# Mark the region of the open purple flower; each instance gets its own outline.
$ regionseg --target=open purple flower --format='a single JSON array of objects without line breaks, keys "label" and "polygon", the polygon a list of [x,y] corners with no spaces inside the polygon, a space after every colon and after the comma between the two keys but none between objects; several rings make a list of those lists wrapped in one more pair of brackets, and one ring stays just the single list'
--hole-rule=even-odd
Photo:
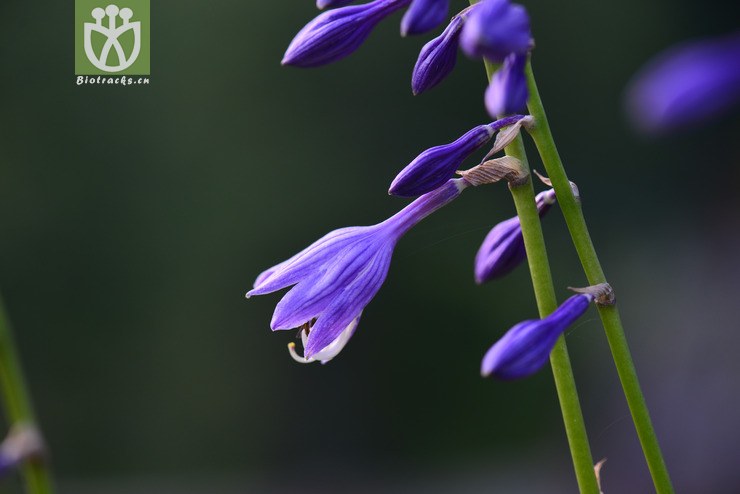
[{"label": "open purple flower", "polygon": [[525,108],[528,100],[528,90],[525,69],[527,55],[512,54],[506,58],[501,68],[494,74],[485,94],[485,105],[490,115],[495,118],[518,112]]},{"label": "open purple flower", "polygon": [[322,13],[304,27],[294,38],[285,53],[282,64],[300,67],[314,67],[330,63],[342,59],[356,50],[365,40],[376,25],[383,19],[396,11],[408,6],[411,0],[376,0],[366,4],[342,7]]},{"label": "open purple flower", "polygon": [[720,115],[740,102],[740,33],[731,36],[686,44],[669,50],[647,65],[636,77],[628,91],[628,111],[636,126],[647,132],[662,132],[697,124]]},{"label": "open purple flower", "polygon": [[514,326],[488,350],[483,359],[481,367],[481,373],[484,377],[491,376],[505,380],[512,380],[529,376],[540,370],[546,363],[560,335],[574,322],[585,313],[591,303],[595,298],[593,294],[580,293],[569,298],[557,309],[544,319],[524,321]]},{"label": "open purple flower", "polygon": [[[475,281],[479,284],[502,277],[510,272],[520,264],[527,257],[519,217],[515,216],[496,225],[488,234],[476,254],[474,266]],[[551,189],[540,193],[536,197],[537,208],[541,217],[548,212],[556,201],[555,191]]]},{"label": "open purple flower", "polygon": [[516,123],[524,117],[520,115],[516,115],[507,118],[501,119],[486,125],[481,125],[472,129],[452,143],[431,148],[426,150],[419,155],[396,176],[389,189],[389,194],[404,197],[413,197],[431,191],[443,184],[452,177],[466,159],[474,152],[489,142],[496,131]]},{"label": "open purple flower", "polygon": [[402,19],[401,26],[401,32],[402,36],[422,34],[435,28],[444,22],[447,17],[449,9],[449,0],[413,0],[409,8]]},{"label": "open purple flower", "polygon": [[456,15],[441,35],[429,41],[421,50],[412,74],[412,90],[415,96],[435,86],[451,73],[456,64],[460,33],[464,22],[463,15]]},{"label": "open purple flower", "polygon": [[472,57],[483,57],[494,62],[502,62],[510,53],[526,54],[531,44],[530,20],[525,8],[517,4],[512,4],[507,0],[483,0],[473,9],[461,35],[461,46],[464,52]]},{"label": "open purple flower", "polygon": [[427,216],[456,198],[470,184],[463,179],[454,179],[435,190],[418,198],[394,216],[376,225],[344,228],[333,231],[296,255],[261,274],[247,297],[265,294],[293,286],[276,306],[271,323],[273,331],[300,328],[304,342],[304,357],[299,357],[291,346],[291,354],[299,361],[308,362],[319,360],[325,363],[340,351],[355,331],[361,313],[380,288],[385,279],[396,242],[412,227]]}]

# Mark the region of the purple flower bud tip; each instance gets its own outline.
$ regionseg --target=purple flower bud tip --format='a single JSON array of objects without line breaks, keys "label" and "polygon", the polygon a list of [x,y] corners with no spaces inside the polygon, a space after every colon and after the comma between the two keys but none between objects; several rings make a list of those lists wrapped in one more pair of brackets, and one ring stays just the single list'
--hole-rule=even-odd
[{"label": "purple flower bud tip", "polygon": [[343,6],[347,5],[354,0],[317,0],[316,4],[319,9],[334,8]]},{"label": "purple flower bud tip", "polygon": [[[527,257],[519,217],[513,217],[498,224],[491,230],[484,240],[475,257],[474,270],[476,284],[481,284],[506,275],[519,265]],[[556,201],[554,190],[550,189],[537,195],[536,201],[539,214],[543,216]]]},{"label": "purple flower bud tip", "polygon": [[412,74],[412,90],[415,96],[437,85],[452,72],[456,64],[460,32],[464,21],[461,16],[455,16],[441,35],[425,44],[419,55]]},{"label": "purple flower bud tip", "polygon": [[472,10],[461,35],[461,46],[464,52],[472,57],[484,57],[492,61],[501,63],[510,53],[526,54],[531,44],[531,36],[529,16],[523,6],[511,3],[507,0],[483,0]]},{"label": "purple flower bud tip", "polygon": [[740,33],[731,36],[686,44],[671,49],[660,55],[639,72],[629,87],[627,94],[627,110],[636,127],[647,133],[660,133],[692,126],[721,115],[740,102]]},{"label": "purple flower bud tip", "polygon": [[304,27],[294,38],[285,53],[282,64],[300,67],[314,67],[337,61],[347,56],[353,52],[363,43],[377,23],[390,14],[407,6],[411,0],[376,0],[366,4],[342,7],[322,13]]},{"label": "purple flower bud tip", "polygon": [[492,117],[496,118],[518,112],[525,107],[528,99],[528,91],[525,70],[527,55],[520,55],[512,54],[506,58],[501,68],[494,74],[485,94],[485,102],[487,110]]},{"label": "purple flower bud tip", "polygon": [[522,118],[521,114],[499,120],[487,125],[481,125],[472,129],[452,143],[431,148],[426,150],[419,155],[396,176],[389,189],[389,194],[404,197],[413,197],[433,190],[440,186],[452,177],[466,159],[475,151],[490,141],[495,132],[506,126],[512,125]]},{"label": "purple flower bud tip", "polygon": [[546,363],[560,335],[576,320],[583,315],[593,300],[593,296],[589,294],[578,294],[569,298],[557,309],[544,319],[524,321],[514,326],[498,341],[489,349],[483,359],[481,367],[481,373],[483,377],[491,376],[505,380],[512,380],[530,376],[540,370]]},{"label": "purple flower bud tip", "polygon": [[455,199],[467,185],[463,178],[449,181],[437,190],[421,196],[395,215],[381,223],[371,226],[345,228],[332,232],[289,259],[262,273],[247,296],[262,295],[292,286],[276,306],[271,323],[272,330],[300,328],[304,346],[304,357],[298,356],[293,344],[289,347],[292,357],[304,363],[315,361],[326,362],[338,354],[354,333],[361,313],[380,288],[387,274],[395,245],[398,239],[417,223],[433,212]]},{"label": "purple flower bud tip", "polygon": [[401,36],[422,34],[435,28],[444,22],[447,17],[449,9],[449,0],[413,0],[410,7],[405,14],[401,23]]}]

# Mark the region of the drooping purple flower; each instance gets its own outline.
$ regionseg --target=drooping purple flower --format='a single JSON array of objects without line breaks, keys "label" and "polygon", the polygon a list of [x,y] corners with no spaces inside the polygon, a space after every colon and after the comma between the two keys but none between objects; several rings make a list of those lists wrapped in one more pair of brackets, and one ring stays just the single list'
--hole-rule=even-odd
[{"label": "drooping purple flower", "polygon": [[541,320],[530,320],[519,323],[513,327],[489,349],[482,360],[481,373],[484,377],[491,376],[501,379],[508,380],[517,379],[529,376],[540,370],[546,363],[560,335],[574,322],[585,313],[594,298],[592,294],[577,294],[569,298],[557,309],[553,313]]},{"label": "drooping purple flower", "polygon": [[[474,271],[476,283],[481,284],[494,279],[502,277],[510,272],[520,264],[526,257],[526,253],[519,216],[515,216],[496,225],[487,235],[475,256]],[[536,197],[537,207],[540,217],[547,213],[556,201],[555,191],[551,189],[540,193]]]},{"label": "drooping purple flower", "polygon": [[420,197],[389,219],[373,226],[351,227],[333,231],[296,255],[261,274],[247,297],[265,294],[293,286],[277,305],[270,324],[273,330],[301,329],[304,340],[304,357],[299,357],[291,347],[291,353],[297,360],[307,362],[317,360],[325,362],[334,357],[344,346],[354,332],[361,313],[380,288],[385,279],[396,242],[412,227],[427,216],[456,198],[470,184],[463,179],[453,179],[437,189]]},{"label": "drooping purple flower", "polygon": [[526,54],[529,49],[531,42],[530,20],[525,8],[517,4],[512,4],[507,0],[484,0],[476,5],[464,27],[461,37],[461,46],[464,52],[472,57],[484,57],[491,61],[501,63],[510,53]]},{"label": "drooping purple flower", "polygon": [[413,0],[409,8],[406,12],[401,23],[401,36],[422,34],[435,28],[444,22],[447,17],[449,9],[449,0]]},{"label": "drooping purple flower", "polygon": [[643,131],[657,133],[695,125],[720,115],[740,103],[740,32],[730,36],[685,44],[671,49],[660,55],[639,72],[631,84],[627,94],[628,111],[635,125]]},{"label": "drooping purple flower", "polygon": [[316,4],[319,9],[334,8],[344,6],[350,4],[355,0],[317,0]]},{"label": "drooping purple flower", "polygon": [[412,73],[412,88],[413,94],[417,95],[437,85],[452,72],[456,64],[460,33],[464,22],[464,16],[456,15],[442,34],[425,44],[420,53]]},{"label": "drooping purple flower", "polygon": [[389,189],[389,194],[404,197],[413,197],[430,191],[442,185],[453,176],[465,159],[488,142],[497,130],[511,125],[525,117],[516,115],[485,125],[477,126],[453,142],[448,144],[437,146],[426,150],[419,155],[396,176]]},{"label": "drooping purple flower", "polygon": [[337,61],[347,56],[356,50],[364,41],[376,25],[383,19],[396,11],[408,6],[411,0],[376,0],[362,5],[342,7],[322,13],[304,27],[294,38],[285,53],[282,64],[300,67],[314,67]]},{"label": "drooping purple flower", "polygon": [[527,55],[512,54],[506,58],[501,68],[495,72],[485,94],[485,105],[490,115],[495,118],[518,112],[525,108],[528,98],[528,91],[525,70]]}]

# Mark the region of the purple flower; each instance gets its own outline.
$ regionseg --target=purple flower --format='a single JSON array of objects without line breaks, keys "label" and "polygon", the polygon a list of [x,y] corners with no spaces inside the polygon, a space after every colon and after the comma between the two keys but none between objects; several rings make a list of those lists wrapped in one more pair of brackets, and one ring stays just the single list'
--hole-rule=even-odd
[{"label": "purple flower", "polygon": [[517,115],[496,121],[487,125],[481,125],[472,129],[452,143],[427,149],[418,156],[397,175],[390,187],[388,194],[405,197],[413,197],[431,191],[443,184],[452,177],[466,158],[489,141],[497,130],[515,123],[525,117]]},{"label": "purple flower", "polygon": [[464,20],[464,16],[456,15],[442,34],[425,44],[420,53],[412,74],[412,92],[417,95],[435,86],[451,73],[455,66],[457,57],[457,51],[459,43],[459,37]]},{"label": "purple flower", "polygon": [[402,19],[401,26],[401,36],[422,34],[435,28],[444,22],[447,17],[449,9],[449,0],[413,0],[409,8]]},{"label": "purple flower", "polygon": [[720,115],[740,102],[740,33],[731,36],[686,44],[671,49],[660,55],[641,70],[631,84],[627,95],[628,111],[636,126],[647,132],[663,132],[700,123]]},{"label": "purple flower", "polygon": [[518,55],[512,54],[506,58],[501,68],[494,74],[485,94],[485,105],[490,115],[495,118],[518,112],[525,108],[528,98],[528,92],[526,75],[524,70],[526,65],[527,55]]},{"label": "purple flower", "polygon": [[[481,284],[494,279],[502,277],[510,272],[520,264],[526,257],[525,247],[519,218],[515,216],[496,225],[487,235],[477,253],[475,259],[474,270],[476,283]],[[551,189],[540,193],[536,197],[537,208],[541,218],[556,201],[555,191]]]},{"label": "purple flower", "polygon": [[355,331],[361,313],[380,288],[385,279],[396,242],[412,227],[427,216],[456,198],[470,184],[463,179],[454,179],[435,190],[418,198],[394,216],[381,223],[371,226],[341,228],[330,233],[291,258],[262,273],[247,297],[265,294],[293,286],[277,305],[270,324],[273,330],[301,329],[304,342],[304,357],[299,357],[291,347],[291,353],[297,360],[305,362],[319,360],[325,363],[340,351]]},{"label": "purple flower", "polygon": [[350,3],[355,0],[317,0],[316,4],[319,9],[334,8],[344,6]]},{"label": "purple flower", "polygon": [[33,459],[40,459],[45,455],[46,449],[44,441],[40,433],[36,427],[26,424],[16,424],[10,430],[7,436],[0,445],[0,477],[5,476],[14,469],[20,467],[23,462]]},{"label": "purple flower", "polygon": [[529,16],[523,6],[516,4],[512,4],[507,0],[483,0],[473,9],[461,35],[461,46],[464,52],[472,57],[483,57],[494,62],[501,62],[511,53],[526,54],[531,44],[531,36]]},{"label": "purple flower", "polygon": [[346,57],[357,49],[364,41],[376,25],[383,19],[394,12],[410,4],[411,0],[376,0],[367,4],[342,7],[322,13],[304,27],[294,38],[285,53],[282,64],[303,67],[313,67],[330,63]]},{"label": "purple flower", "polygon": [[585,313],[594,298],[592,294],[578,294],[569,298],[557,309],[544,319],[524,321],[514,326],[498,341],[489,349],[482,361],[481,374],[485,377],[491,375],[497,378],[507,380],[517,379],[529,376],[540,370],[545,364],[560,335],[576,320]]}]

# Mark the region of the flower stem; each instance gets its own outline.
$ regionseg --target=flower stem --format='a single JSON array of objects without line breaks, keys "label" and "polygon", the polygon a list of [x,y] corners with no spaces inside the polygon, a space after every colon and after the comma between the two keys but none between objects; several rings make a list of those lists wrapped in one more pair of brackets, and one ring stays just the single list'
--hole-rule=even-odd
[{"label": "flower stem", "polygon": [[[5,415],[11,426],[21,423],[27,427],[35,427],[36,421],[35,416],[16,348],[10,324],[5,312],[1,298],[0,301],[0,392],[3,402]],[[22,468],[22,473],[28,494],[51,494],[53,491],[50,472],[43,459],[35,459],[25,463]]]},{"label": "flower stem", "polygon": [[[530,132],[538,150],[548,175],[553,184],[561,208],[588,281],[592,285],[606,282],[606,278],[594,247],[579,203],[574,196],[552,135],[538,90],[531,66],[529,62],[526,69],[530,96],[528,106],[531,114],[535,119],[535,126]],[[640,386],[629,348],[625,336],[617,306],[605,306],[598,309],[623,389],[656,490],[660,494],[670,494],[674,492],[671,482]]]},{"label": "flower stem", "polygon": [[[599,494],[599,489],[594,470],[594,466],[575,381],[564,337],[561,336],[550,356],[550,361],[572,458],[580,493],[585,494]],[[532,281],[540,317],[544,318],[555,310],[558,306],[539,215],[536,207],[534,190],[532,181],[528,180],[525,184],[510,188],[520,220]],[[520,160],[525,170],[529,173],[529,166],[521,134],[505,150],[506,154]],[[486,61],[486,69],[490,80],[494,67]]]}]

